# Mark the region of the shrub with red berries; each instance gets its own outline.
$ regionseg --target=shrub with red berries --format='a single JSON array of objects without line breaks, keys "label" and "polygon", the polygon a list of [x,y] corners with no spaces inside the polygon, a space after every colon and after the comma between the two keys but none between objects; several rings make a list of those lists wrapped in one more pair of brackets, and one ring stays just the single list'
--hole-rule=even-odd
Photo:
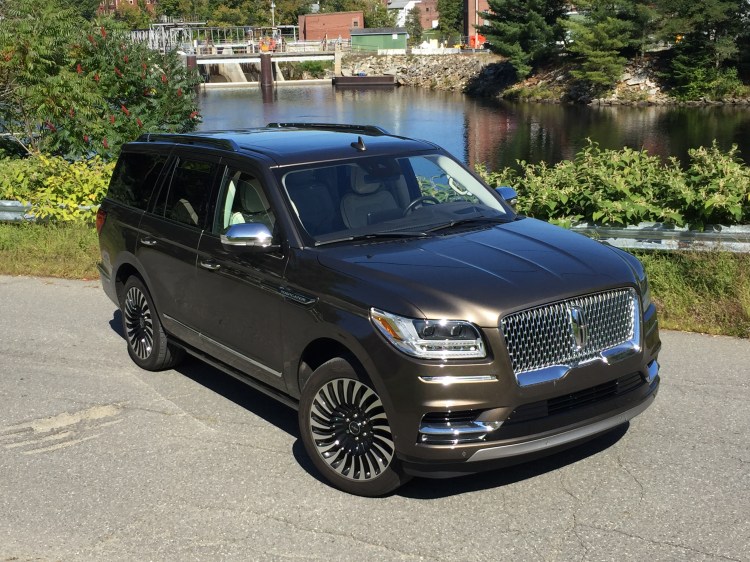
[{"label": "shrub with red berries", "polygon": [[31,0],[10,0],[17,7],[13,16],[5,18],[0,29],[0,88],[5,84],[4,99],[0,106],[0,127],[28,151],[60,155],[72,159],[98,154],[105,158],[116,158],[122,144],[136,138],[143,132],[188,132],[195,129],[200,120],[195,89],[201,78],[194,69],[188,69],[175,52],[163,54],[149,49],[146,44],[132,42],[128,29],[111,19],[91,23],[62,8],[53,0],[43,5]]}]

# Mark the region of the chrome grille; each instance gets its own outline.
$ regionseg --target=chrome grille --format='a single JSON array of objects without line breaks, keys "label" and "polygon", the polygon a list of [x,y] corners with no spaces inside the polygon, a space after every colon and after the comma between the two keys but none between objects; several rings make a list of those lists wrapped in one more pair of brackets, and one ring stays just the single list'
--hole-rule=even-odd
[{"label": "chrome grille", "polygon": [[[503,318],[500,324],[515,374],[538,370],[554,366],[573,366],[598,357],[601,352],[634,340],[638,332],[638,299],[635,289],[628,288],[587,295],[519,312]],[[585,337],[580,335],[580,325],[575,329],[571,316],[583,313]]]}]

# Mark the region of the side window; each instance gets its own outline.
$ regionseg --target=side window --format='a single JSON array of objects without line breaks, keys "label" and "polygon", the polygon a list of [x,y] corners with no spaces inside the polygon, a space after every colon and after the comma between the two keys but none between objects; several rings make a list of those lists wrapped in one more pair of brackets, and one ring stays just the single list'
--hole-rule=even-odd
[{"label": "side window", "polygon": [[262,223],[268,226],[270,231],[274,233],[275,216],[259,180],[253,175],[247,172],[234,169],[230,167],[226,171],[221,187],[217,209],[217,215],[214,224],[213,232],[218,234],[225,233],[230,226],[243,223]]},{"label": "side window", "polygon": [[172,177],[166,196],[162,198],[155,213],[163,215],[167,218],[187,225],[200,227],[204,225],[208,210],[213,177],[217,164],[210,162],[185,159],[180,159],[175,168]]},{"label": "side window", "polygon": [[150,153],[122,153],[113,173],[108,192],[108,197],[122,203],[144,211],[148,206],[149,200],[167,159],[167,155]]}]

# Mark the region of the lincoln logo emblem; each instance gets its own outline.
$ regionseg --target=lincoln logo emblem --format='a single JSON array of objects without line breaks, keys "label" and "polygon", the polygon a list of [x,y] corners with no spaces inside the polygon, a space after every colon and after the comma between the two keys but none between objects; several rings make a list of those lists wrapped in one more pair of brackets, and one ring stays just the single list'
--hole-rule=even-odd
[{"label": "lincoln logo emblem", "polygon": [[572,333],[576,346],[576,350],[582,349],[586,344],[588,340],[588,327],[584,312],[580,307],[572,306],[568,310]]}]

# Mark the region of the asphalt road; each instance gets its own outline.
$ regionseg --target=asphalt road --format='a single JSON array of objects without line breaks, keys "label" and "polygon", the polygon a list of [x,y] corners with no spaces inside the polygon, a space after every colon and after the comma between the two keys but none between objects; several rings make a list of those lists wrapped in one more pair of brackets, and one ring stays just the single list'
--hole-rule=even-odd
[{"label": "asphalt road", "polygon": [[116,310],[96,283],[0,277],[0,560],[243,560],[296,558],[334,560],[650,560],[750,560],[750,341],[670,332],[663,333],[662,386],[655,404],[623,429],[551,458],[507,470],[449,480],[415,479],[392,496],[379,499],[356,498],[330,488],[316,477],[299,440],[295,412],[194,360],[177,370],[156,374],[139,370],[130,360],[114,319]]}]

